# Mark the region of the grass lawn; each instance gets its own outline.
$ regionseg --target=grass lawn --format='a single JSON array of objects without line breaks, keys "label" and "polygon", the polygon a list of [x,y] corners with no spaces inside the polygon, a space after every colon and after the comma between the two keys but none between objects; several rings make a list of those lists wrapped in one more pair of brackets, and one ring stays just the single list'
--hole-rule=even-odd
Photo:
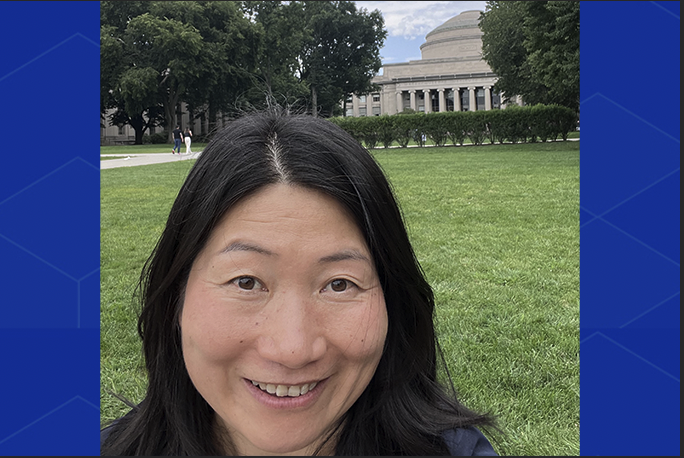
[{"label": "grass lawn", "polygon": [[[436,326],[449,371],[465,405],[497,415],[505,435],[492,438],[496,451],[503,455],[579,455],[579,141],[547,143],[434,148],[377,149],[372,152],[389,177],[401,205],[414,249],[437,298]],[[103,422],[120,416],[129,409],[107,392],[112,391],[139,402],[144,395],[145,379],[136,328],[137,310],[131,296],[140,270],[160,234],[171,205],[193,161],[184,161],[155,165],[101,170],[101,324],[102,384],[101,401]]]},{"label": "grass lawn", "polygon": [[[133,154],[167,153],[170,153],[173,148],[174,144],[147,144],[143,145],[121,145],[101,146],[101,155],[106,154],[112,154],[125,156]],[[191,151],[202,151],[206,145],[206,143],[193,143],[191,145]],[[186,147],[183,142],[181,145],[181,152],[185,152]]]}]

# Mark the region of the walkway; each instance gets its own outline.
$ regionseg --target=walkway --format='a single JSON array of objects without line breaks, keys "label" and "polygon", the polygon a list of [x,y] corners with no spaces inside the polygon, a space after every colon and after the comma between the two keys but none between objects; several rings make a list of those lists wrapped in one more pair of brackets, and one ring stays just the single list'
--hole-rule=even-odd
[{"label": "walkway", "polygon": [[202,151],[189,154],[156,153],[140,154],[132,154],[124,156],[120,154],[105,154],[100,157],[116,157],[120,159],[113,159],[101,160],[100,165],[100,169],[105,169],[121,167],[129,167],[133,166],[155,164],[193,159],[197,159]]}]

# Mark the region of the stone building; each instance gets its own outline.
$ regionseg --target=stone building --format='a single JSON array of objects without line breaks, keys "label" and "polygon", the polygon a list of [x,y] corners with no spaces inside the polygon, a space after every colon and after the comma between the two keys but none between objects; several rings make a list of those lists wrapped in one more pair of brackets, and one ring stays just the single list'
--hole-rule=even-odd
[{"label": "stone building", "polygon": [[381,87],[379,92],[358,97],[354,95],[348,97],[346,102],[346,116],[370,116],[384,114],[395,114],[409,108],[421,112],[488,110],[502,108],[500,95],[491,91],[497,78],[482,57],[482,32],[479,27],[480,10],[471,10],[462,13],[450,19],[427,34],[425,43],[420,46],[421,59],[405,63],[387,64],[383,66],[383,74],[376,76],[372,81]]}]

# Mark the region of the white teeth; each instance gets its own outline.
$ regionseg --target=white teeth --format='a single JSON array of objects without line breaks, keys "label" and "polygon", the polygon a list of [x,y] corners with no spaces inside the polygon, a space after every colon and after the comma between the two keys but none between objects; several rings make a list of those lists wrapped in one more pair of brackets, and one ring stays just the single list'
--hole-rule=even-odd
[{"label": "white teeth", "polygon": [[260,382],[250,381],[254,386],[258,386],[261,390],[280,397],[296,397],[303,395],[312,390],[316,386],[317,382],[309,384],[304,384],[300,386],[292,386],[269,384]]}]

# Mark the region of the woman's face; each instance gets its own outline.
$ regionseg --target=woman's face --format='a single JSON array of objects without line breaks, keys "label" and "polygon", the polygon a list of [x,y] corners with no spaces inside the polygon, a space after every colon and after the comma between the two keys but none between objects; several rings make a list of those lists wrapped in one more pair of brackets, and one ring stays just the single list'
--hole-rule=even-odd
[{"label": "woman's face", "polygon": [[207,244],[195,261],[189,275],[181,318],[182,342],[185,364],[195,387],[217,413],[217,420],[242,455],[291,454],[310,455],[335,422],[350,408],[368,385],[380,360],[387,331],[387,317],[383,293],[369,250],[358,227],[339,203],[322,193],[300,187],[279,184],[269,186],[241,201],[228,212],[211,234]]}]

